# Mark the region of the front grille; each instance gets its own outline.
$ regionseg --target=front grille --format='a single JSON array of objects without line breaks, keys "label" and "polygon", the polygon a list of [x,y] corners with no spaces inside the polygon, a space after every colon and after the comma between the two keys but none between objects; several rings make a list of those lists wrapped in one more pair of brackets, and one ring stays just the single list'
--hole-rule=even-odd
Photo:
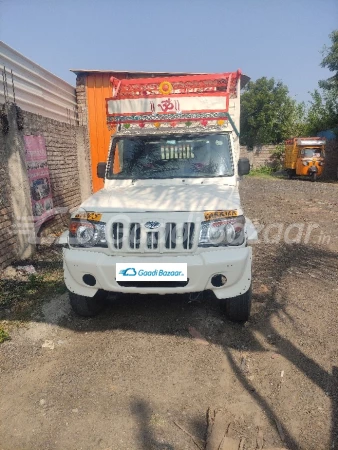
[{"label": "front grille", "polygon": [[122,249],[123,243],[123,224],[119,222],[115,222],[112,227],[113,235],[113,245],[115,249]]},{"label": "front grille", "polygon": [[166,236],[165,247],[167,249],[175,249],[176,247],[176,224],[174,223],[167,223],[165,229],[165,238]]},{"label": "front grille", "polygon": [[154,250],[158,249],[158,246],[159,232],[147,232],[146,243],[147,248],[150,250]]},{"label": "front grille", "polygon": [[178,223],[170,222],[165,223],[159,228],[155,230],[146,229],[141,222],[133,222],[129,224],[124,224],[120,222],[115,222],[112,226],[112,235],[113,239],[112,244],[114,249],[128,252],[157,252],[161,251],[176,252],[192,250],[195,240],[196,228],[195,223],[191,222]]},{"label": "front grille", "polygon": [[129,245],[131,249],[138,249],[141,247],[140,246],[141,227],[139,223],[132,223],[131,222],[129,232],[130,230],[129,237]]},{"label": "front grille", "polygon": [[193,245],[194,235],[195,228],[195,224],[191,222],[186,222],[188,223],[184,223],[183,230],[183,248],[186,249],[191,249]]}]

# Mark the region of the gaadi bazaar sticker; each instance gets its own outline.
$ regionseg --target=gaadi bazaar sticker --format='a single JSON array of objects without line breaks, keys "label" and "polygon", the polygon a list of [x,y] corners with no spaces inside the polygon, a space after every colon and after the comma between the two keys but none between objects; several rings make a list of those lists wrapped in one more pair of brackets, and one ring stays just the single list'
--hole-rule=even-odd
[{"label": "gaadi bazaar sticker", "polygon": [[238,216],[238,211],[236,210],[224,210],[222,211],[205,211],[204,214],[205,221],[209,221],[217,219],[227,218],[236,217]]}]

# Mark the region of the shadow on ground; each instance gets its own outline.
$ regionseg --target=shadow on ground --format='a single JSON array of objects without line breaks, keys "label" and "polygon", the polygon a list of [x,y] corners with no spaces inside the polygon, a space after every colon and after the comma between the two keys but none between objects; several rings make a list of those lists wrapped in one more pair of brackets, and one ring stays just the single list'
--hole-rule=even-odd
[{"label": "shadow on ground", "polygon": [[[299,444],[270,404],[268,399],[259,394],[253,387],[234,358],[231,350],[243,348],[253,352],[262,352],[266,351],[256,337],[256,331],[267,340],[270,335],[274,335],[276,351],[290,362],[330,398],[332,407],[331,432],[331,448],[336,448],[338,441],[338,367],[332,367],[332,373],[325,370],[315,361],[302,352],[295,344],[278,332],[272,323],[272,317],[287,317],[292,322],[293,318],[286,308],[290,300],[284,293],[282,302],[278,293],[283,283],[283,277],[286,272],[294,269],[306,275],[315,269],[319,289],[325,289],[325,281],[335,282],[337,270],[337,254],[329,251],[299,244],[286,245],[283,244],[266,249],[256,248],[257,258],[254,268],[253,281],[256,277],[270,285],[269,293],[262,293],[254,287],[254,307],[249,326],[235,324],[226,320],[207,335],[211,342],[221,347],[239,381],[253,399],[267,415],[272,426],[280,423],[285,439],[285,444],[291,449],[299,449]],[[137,332],[157,334],[161,335],[168,334],[189,337],[188,326],[195,326],[200,329],[204,325],[198,318],[198,312],[205,307],[213,315],[219,315],[217,305],[206,298],[200,301],[191,301],[184,295],[159,296],[153,295],[123,295],[110,303],[106,312],[98,317],[86,320],[72,316],[72,320],[65,320],[60,325],[80,333],[89,332],[101,332],[107,330],[131,330]],[[143,449],[156,448],[164,450],[173,450],[170,444],[156,442],[150,426],[150,408],[144,400],[137,398],[131,406],[132,414],[138,417],[139,431],[139,440]],[[203,424],[196,424],[196,427],[203,427]],[[204,430],[200,430],[199,435],[204,434]]]}]

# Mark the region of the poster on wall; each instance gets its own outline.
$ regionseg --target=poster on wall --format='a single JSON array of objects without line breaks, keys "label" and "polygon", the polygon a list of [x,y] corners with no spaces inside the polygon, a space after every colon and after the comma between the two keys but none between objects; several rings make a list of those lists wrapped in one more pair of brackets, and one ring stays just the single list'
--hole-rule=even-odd
[{"label": "poster on wall", "polygon": [[35,229],[38,230],[42,223],[54,216],[55,212],[53,208],[53,204],[46,150],[45,141],[43,136],[36,136],[30,135],[28,136],[24,136],[25,146],[26,165],[30,188],[32,206]]}]

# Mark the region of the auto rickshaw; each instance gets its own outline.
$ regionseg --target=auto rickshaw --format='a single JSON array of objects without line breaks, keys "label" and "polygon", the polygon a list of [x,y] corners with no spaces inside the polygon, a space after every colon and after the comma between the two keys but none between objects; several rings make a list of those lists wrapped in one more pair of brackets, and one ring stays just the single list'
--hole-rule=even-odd
[{"label": "auto rickshaw", "polygon": [[303,176],[310,177],[312,181],[316,181],[316,179],[322,175],[324,167],[325,153],[325,146],[326,142],[325,139],[318,137],[309,137],[305,138],[293,138],[285,141],[285,150],[284,167],[290,179],[297,175],[298,176]]}]

